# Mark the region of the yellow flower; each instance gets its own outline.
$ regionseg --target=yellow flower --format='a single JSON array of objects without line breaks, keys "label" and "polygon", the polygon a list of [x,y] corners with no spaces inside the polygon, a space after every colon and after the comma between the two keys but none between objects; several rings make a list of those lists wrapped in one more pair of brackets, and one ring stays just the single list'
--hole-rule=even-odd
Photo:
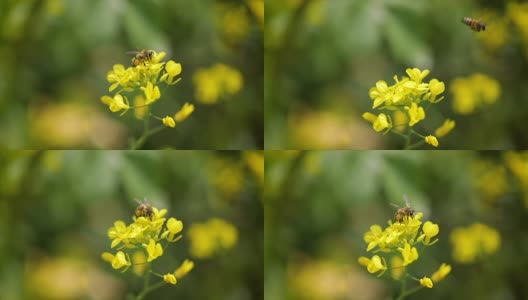
[{"label": "yellow flower", "polygon": [[116,112],[121,110],[124,109],[126,113],[126,110],[130,109],[127,98],[119,94],[116,94],[113,98],[109,96],[104,95],[106,96],[101,97],[101,101],[109,106],[109,108],[112,112]]},{"label": "yellow flower", "polygon": [[434,244],[437,240],[431,243],[430,239],[439,234],[439,226],[429,221],[428,221],[423,224],[422,231],[423,229],[423,233],[418,239],[418,241],[423,241],[421,240],[425,239],[424,245],[430,245]]},{"label": "yellow flower", "polygon": [[442,263],[438,270],[431,276],[432,281],[434,282],[438,282],[442,280],[449,274],[451,270],[451,266],[447,264],[443,263]]},{"label": "yellow flower", "polygon": [[432,79],[429,83],[429,87],[431,95],[429,101],[433,103],[439,102],[439,101],[443,99],[443,97],[437,100],[436,101],[436,97],[445,91],[445,85],[444,83],[439,81],[436,79]]},{"label": "yellow flower", "polygon": [[418,68],[414,68],[412,69],[408,68],[407,70],[406,68],[406,72],[409,76],[411,80],[419,84],[430,72],[429,70],[420,71]]},{"label": "yellow flower", "polygon": [[392,123],[390,119],[387,115],[383,114],[379,114],[377,119],[376,120],[373,124],[373,126],[374,130],[378,132],[383,130],[385,129],[389,129],[392,127]]},{"label": "yellow flower", "polygon": [[399,256],[394,255],[391,260],[391,275],[393,279],[398,280],[402,278],[402,277],[405,273],[405,268],[403,265],[403,259]]},{"label": "yellow flower", "polygon": [[425,119],[425,112],[423,108],[418,106],[417,104],[413,102],[410,108],[408,108],[408,112],[410,120],[409,121],[409,126],[413,126],[423,119]]},{"label": "yellow flower", "polygon": [[237,243],[238,237],[238,231],[235,226],[219,218],[212,218],[205,223],[198,223],[192,224],[189,230],[189,237],[191,241],[191,247],[190,252],[194,257],[205,258],[212,256],[217,251],[223,249],[228,249],[232,247]]},{"label": "yellow flower", "polygon": [[454,120],[446,119],[442,125],[438,128],[435,131],[435,136],[440,138],[446,136],[449,132],[450,134],[451,130],[455,127],[455,122]]},{"label": "yellow flower", "polygon": [[225,95],[233,95],[239,92],[243,85],[243,78],[241,73],[235,69],[223,64],[216,64],[208,69],[198,69],[193,76],[193,81],[195,85],[196,97],[197,101],[207,104],[212,104],[217,102],[219,98]]},{"label": "yellow flower", "polygon": [[493,104],[499,97],[501,92],[501,88],[498,81],[486,75],[478,73],[476,73],[466,78],[463,77],[454,79],[451,85],[450,89],[453,95],[453,107],[454,111],[460,114],[472,114],[476,108],[485,104]]},{"label": "yellow flower", "polygon": [[146,87],[141,87],[141,88],[144,92],[146,100],[146,102],[145,102],[147,105],[154,102],[158,99],[160,98],[161,94],[158,86],[154,86],[151,82],[148,82]]},{"label": "yellow flower", "polygon": [[417,260],[419,257],[417,250],[415,247],[411,247],[411,245],[407,243],[406,243],[403,249],[400,249],[401,255],[402,253],[403,262],[403,266],[406,266]]},{"label": "yellow flower", "polygon": [[103,260],[107,262],[112,263],[112,260],[113,262],[115,256],[112,254],[108,252],[103,252],[101,257],[102,257]]},{"label": "yellow flower", "polygon": [[145,254],[144,251],[135,251],[132,256],[133,267],[133,271],[136,275],[141,276],[143,275],[147,267],[147,259]]},{"label": "yellow flower", "polygon": [[160,81],[166,82],[169,85],[177,83],[180,80],[174,81],[175,77],[181,74],[182,70],[182,67],[180,63],[176,63],[175,61],[171,60],[166,63],[165,68],[166,73],[164,74],[160,77]]},{"label": "yellow flower", "polygon": [[386,101],[388,97],[387,96],[389,92],[389,88],[386,82],[382,80],[380,80],[376,82],[376,86],[370,89],[369,92],[370,97],[374,100],[373,107],[371,108],[376,108],[381,105]]},{"label": "yellow flower", "polygon": [[423,278],[419,280],[421,285],[428,288],[433,288],[433,282],[430,278],[426,277],[423,277]]},{"label": "yellow flower", "polygon": [[377,119],[378,117],[376,115],[369,112],[366,112],[362,114],[363,119],[364,119],[370,122],[370,123],[374,123]]},{"label": "yellow flower", "polygon": [[167,116],[162,119],[163,125],[167,126],[168,127],[174,128],[176,126],[175,121],[172,117],[168,116]]},{"label": "yellow flower", "polygon": [[453,230],[450,235],[450,239],[453,246],[453,253],[452,253],[454,260],[460,263],[466,263],[466,264],[475,262],[479,258],[494,253],[499,247],[501,242],[501,238],[498,231],[484,224],[476,223],[466,227],[460,227]]},{"label": "yellow flower", "polygon": [[176,278],[180,279],[187,275],[194,267],[194,262],[187,259],[178,267],[178,268],[174,273],[174,274],[176,277]]},{"label": "yellow flower", "polygon": [[167,240],[171,242],[173,242],[180,238],[175,238],[175,235],[181,232],[183,228],[183,222],[174,218],[169,218],[166,225],[167,229],[166,234],[167,232]]},{"label": "yellow flower", "polygon": [[177,283],[177,279],[176,278],[173,274],[169,273],[163,276],[164,281],[171,284],[175,285]]},{"label": "yellow flower", "polygon": [[425,141],[426,143],[431,145],[435,147],[438,147],[439,143],[436,137],[431,135],[429,135],[425,137]]},{"label": "yellow flower", "polygon": [[134,99],[134,113],[136,118],[140,120],[142,120],[145,116],[147,112],[147,107],[145,106],[146,102],[144,96],[142,95],[137,95]]},{"label": "yellow flower", "polygon": [[381,276],[387,269],[386,263],[384,258],[380,258],[380,256],[376,255],[374,255],[367,266],[367,269],[369,273],[376,273],[379,271],[383,271],[377,276]]},{"label": "yellow flower", "polygon": [[183,122],[187,117],[193,113],[194,109],[194,105],[186,102],[180,110],[175,114],[174,118],[176,121],[177,122]]},{"label": "yellow flower", "polygon": [[127,256],[125,256],[125,253],[121,251],[118,251],[115,256],[112,262],[112,267],[115,269],[119,269],[123,267],[127,267],[131,265],[131,263]]},{"label": "yellow flower", "polygon": [[163,250],[161,246],[161,244],[157,243],[152,239],[150,239],[150,241],[148,245],[145,245],[148,255],[147,262],[150,262],[163,255]]}]

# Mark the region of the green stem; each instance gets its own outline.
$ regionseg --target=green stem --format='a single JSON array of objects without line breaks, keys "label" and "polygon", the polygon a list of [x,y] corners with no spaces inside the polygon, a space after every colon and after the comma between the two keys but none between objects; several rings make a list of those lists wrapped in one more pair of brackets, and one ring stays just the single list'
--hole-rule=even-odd
[{"label": "green stem", "polygon": [[161,281],[149,287],[144,288],[142,292],[136,297],[136,300],[143,300],[147,294],[165,285],[166,283],[165,281]]},{"label": "green stem", "polygon": [[408,127],[407,135],[405,137],[405,141],[404,150],[409,150],[410,140],[412,133],[412,128],[410,127]]},{"label": "green stem", "polygon": [[409,290],[403,291],[397,299],[398,300],[403,300],[408,296],[412,294],[413,294],[419,290],[423,288],[423,286],[419,285]]},{"label": "green stem", "polygon": [[157,133],[166,127],[162,125],[144,133],[135,143],[130,149],[131,150],[136,150],[143,146],[143,145],[149,137]]}]

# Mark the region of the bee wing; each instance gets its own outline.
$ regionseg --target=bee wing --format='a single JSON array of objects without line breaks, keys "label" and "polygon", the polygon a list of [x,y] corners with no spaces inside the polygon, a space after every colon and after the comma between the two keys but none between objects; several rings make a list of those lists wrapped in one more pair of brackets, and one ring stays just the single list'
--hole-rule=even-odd
[{"label": "bee wing", "polygon": [[401,208],[399,205],[392,203],[389,204],[394,207],[399,209],[400,208]]},{"label": "bee wing", "polygon": [[410,207],[410,203],[408,199],[407,195],[404,194],[403,197],[405,203],[407,207]]},{"label": "bee wing", "polygon": [[140,53],[140,51],[128,51],[126,52],[125,53],[125,54],[134,55],[136,55]]}]

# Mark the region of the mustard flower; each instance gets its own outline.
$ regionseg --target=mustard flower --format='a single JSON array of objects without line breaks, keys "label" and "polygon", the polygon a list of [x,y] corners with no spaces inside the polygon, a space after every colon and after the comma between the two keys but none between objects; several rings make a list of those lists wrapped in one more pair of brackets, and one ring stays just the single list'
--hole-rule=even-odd
[{"label": "mustard flower", "polygon": [[169,273],[165,275],[164,274],[163,278],[165,282],[175,285],[177,283],[177,279],[176,279],[175,275],[174,275],[170,273]]},{"label": "mustard flower", "polygon": [[243,78],[241,73],[237,70],[224,64],[218,63],[207,69],[198,69],[193,76],[193,83],[195,84],[196,96],[197,100],[205,104],[215,104],[221,97],[238,93],[241,89],[243,85]]},{"label": "mustard flower", "polygon": [[425,141],[426,143],[431,145],[435,147],[438,147],[439,143],[436,137],[431,135],[429,135],[425,137]]},{"label": "mustard flower", "polygon": [[[393,77],[395,84],[389,85],[385,80],[378,80],[374,87],[370,88],[369,95],[373,102],[372,108],[379,110],[386,110],[386,112],[376,115],[366,111],[361,117],[373,124],[373,128],[376,132],[385,131],[384,133],[392,132],[405,139],[405,145],[406,149],[411,149],[424,144],[423,138],[427,135],[418,133],[413,127],[420,122],[426,119],[426,113],[424,108],[422,102],[427,101],[429,105],[438,103],[445,98],[441,95],[445,92],[445,84],[441,81],[435,78],[431,79],[428,83],[423,81],[431,71],[427,70],[421,70],[417,68],[409,68],[405,70],[408,76],[400,78],[396,75]],[[454,123],[448,123],[440,133],[446,134],[454,127]],[[437,147],[439,143],[433,143],[433,138],[427,138],[425,142]],[[411,138],[413,135],[421,138],[422,140],[411,143]],[[392,123],[392,118],[396,121]],[[447,128],[448,124],[451,128]]]},{"label": "mustard flower", "polygon": [[167,126],[168,127],[174,128],[176,126],[175,121],[172,117],[168,116],[167,116],[162,119],[163,125]]},{"label": "mustard flower", "polygon": [[453,246],[453,251],[452,255],[455,261],[465,264],[469,264],[474,262],[478,259],[489,255],[497,251],[501,242],[501,238],[499,232],[495,229],[484,224],[476,223],[466,227],[460,227],[453,230],[450,235],[450,239]]},{"label": "mustard flower", "polygon": [[[440,231],[439,226],[431,221],[422,222],[423,213],[419,212],[415,213],[404,218],[400,221],[388,220],[388,226],[384,228],[377,224],[371,225],[368,231],[363,236],[366,246],[366,251],[376,253],[370,258],[364,256],[358,257],[358,263],[366,268],[369,273],[376,274],[380,278],[387,270],[391,270],[391,278],[400,281],[405,281],[411,278],[419,282],[421,286],[432,288],[435,282],[442,280],[451,271],[451,267],[446,264],[442,264],[438,270],[430,277],[423,277],[420,279],[410,274],[407,266],[418,262],[421,256],[420,252],[423,247],[416,247],[417,244],[421,244],[426,247],[431,246],[438,241],[437,237]],[[419,290],[418,286],[411,290],[415,292]],[[387,261],[390,261],[390,269],[387,265]],[[404,289],[401,293],[408,293]],[[419,76],[417,73],[412,76]]]},{"label": "mustard flower", "polygon": [[174,120],[175,118],[176,122],[182,122],[186,119],[193,113],[194,109],[194,105],[190,104],[186,102],[180,110],[174,115]]},{"label": "mustard flower", "polygon": [[206,258],[210,257],[220,250],[232,248],[238,241],[238,229],[233,225],[219,218],[212,218],[204,223],[195,223],[191,225],[188,235],[191,242],[191,247],[190,251],[193,256],[199,258]]},{"label": "mustard flower", "polygon": [[403,249],[399,249],[401,253],[403,260],[403,266],[406,266],[417,260],[419,256],[416,247],[411,247],[411,245],[407,243],[406,243]]},{"label": "mustard flower", "polygon": [[[107,73],[107,80],[110,84],[109,91],[114,93],[114,96],[106,96],[101,97],[101,101],[108,106],[112,112],[116,112],[123,111],[121,115],[125,114],[129,109],[133,108],[136,118],[144,121],[143,132],[141,137],[134,139],[137,142],[130,147],[136,149],[142,146],[145,141],[153,132],[157,132],[162,126],[154,130],[150,128],[149,123],[150,118],[161,120],[163,125],[167,127],[175,127],[175,123],[179,121],[169,116],[163,118],[155,115],[150,109],[150,106],[157,102],[161,97],[160,83],[164,83],[167,85],[173,85],[179,82],[181,78],[177,78],[182,72],[182,65],[174,60],[163,61],[166,55],[165,52],[158,52],[151,50],[143,50],[132,59],[132,66],[126,67],[121,64],[115,64],[112,69]],[[185,107],[185,111],[181,113],[179,119],[183,120],[192,113],[191,105],[186,103]],[[130,104],[126,95],[133,94],[133,105]]]},{"label": "mustard flower", "polygon": [[113,268],[115,269],[119,269],[123,267],[127,267],[131,265],[131,264],[130,260],[128,256],[129,255],[125,256],[125,253],[121,251],[118,251],[115,256],[111,263]]},{"label": "mustard flower", "polygon": [[175,81],[174,80],[175,77],[181,74],[182,70],[182,68],[181,64],[177,63],[172,60],[169,60],[165,66],[166,73],[164,74],[160,77],[160,81],[165,82],[170,85],[172,85],[178,82],[180,80],[179,79]]},{"label": "mustard flower", "polygon": [[146,102],[145,102],[147,105],[154,102],[155,101],[160,98],[161,94],[160,95],[160,90],[158,86],[154,86],[151,82],[148,82],[146,86],[147,87],[141,87],[145,94]]},{"label": "mustard flower", "polygon": [[450,133],[455,126],[455,121],[448,119],[446,119],[442,125],[438,128],[435,131],[435,136],[439,138],[446,136],[449,132]]},{"label": "mustard flower", "polygon": [[451,84],[450,90],[453,95],[453,109],[456,113],[466,115],[472,113],[479,107],[496,102],[499,97],[501,92],[501,88],[498,81],[486,75],[479,73],[475,73],[468,77],[455,78]]},{"label": "mustard flower", "polygon": [[[172,284],[176,284],[178,279],[182,278],[193,269],[194,263],[186,259],[177,269],[175,273],[165,273],[154,271],[153,261],[162,257],[165,253],[164,249],[161,244],[162,240],[166,240],[164,244],[166,248],[171,243],[178,241],[181,237],[180,233],[183,229],[183,222],[175,218],[171,217],[167,220],[166,216],[168,212],[167,209],[159,209],[149,204],[148,205],[152,210],[152,214],[146,215],[137,212],[132,215],[132,223],[128,224],[121,220],[115,221],[112,227],[108,229],[107,235],[111,241],[111,248],[117,248],[116,255],[106,252],[102,253],[101,258],[112,266],[113,269],[122,269],[122,272],[126,272],[132,266],[133,273],[139,276],[149,276],[154,275],[160,278],[161,281],[156,285],[149,287],[148,282],[144,287],[144,293],[148,293],[153,287],[156,288],[164,282]],[[145,270],[151,270],[148,274]]]},{"label": "mustard flower", "polygon": [[423,108],[418,106],[417,104],[413,102],[411,105],[412,106],[408,108],[408,112],[410,121],[409,122],[409,126],[413,126],[423,119],[425,119],[425,112]]},{"label": "mustard flower", "polygon": [[434,273],[432,274],[431,278],[433,282],[438,282],[444,279],[451,271],[451,266],[447,264],[443,263],[442,263],[438,270]]},{"label": "mustard flower", "polygon": [[428,288],[433,288],[433,282],[430,278],[426,277],[423,277],[423,278],[419,280],[421,285]]},{"label": "mustard flower", "polygon": [[194,267],[194,262],[186,259],[176,270],[173,274],[177,277],[176,278],[180,279],[186,276]]}]

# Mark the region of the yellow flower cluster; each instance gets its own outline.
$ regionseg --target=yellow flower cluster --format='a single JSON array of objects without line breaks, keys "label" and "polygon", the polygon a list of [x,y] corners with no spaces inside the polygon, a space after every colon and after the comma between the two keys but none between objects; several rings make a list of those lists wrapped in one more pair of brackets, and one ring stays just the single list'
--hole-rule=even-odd
[{"label": "yellow flower cluster", "polygon": [[239,92],[243,86],[243,78],[240,72],[237,70],[224,64],[218,63],[209,68],[203,69],[198,69],[193,76],[193,80],[196,90],[196,94],[195,96],[198,101],[205,104],[214,104],[222,97],[226,95],[233,95]]},{"label": "yellow flower cluster", "polygon": [[191,247],[190,251],[193,256],[199,258],[207,258],[212,256],[216,252],[225,249],[230,249],[237,243],[238,237],[238,231],[235,226],[219,218],[212,218],[204,223],[196,223],[192,224],[189,230],[189,238],[191,242]]},{"label": "yellow flower cluster", "polygon": [[[134,108],[136,111],[136,117],[142,119],[148,112],[148,108],[154,103],[161,98],[161,92],[158,83],[164,83],[168,85],[173,85],[179,82],[182,78],[176,78],[182,73],[182,65],[170,59],[167,63],[162,61],[166,54],[165,52],[158,53],[151,50],[142,50],[152,52],[152,58],[143,60],[136,65],[126,68],[121,64],[114,65],[112,70],[107,73],[107,81],[111,84],[109,88],[109,92],[115,91],[113,96],[106,95],[101,97],[101,101],[108,106],[112,112],[118,112],[122,111],[121,115],[124,115],[129,109]],[[151,115],[162,121],[163,125],[170,127],[175,127],[176,122],[182,122],[193,112],[194,108],[193,104],[185,103],[181,110],[174,115],[174,117],[168,116],[161,118]],[[124,93],[133,93],[138,92],[143,95],[135,97],[133,106]]]},{"label": "yellow flower cluster", "polygon": [[497,101],[501,93],[501,88],[498,81],[486,75],[478,73],[476,73],[468,77],[455,78],[451,84],[450,90],[453,95],[453,109],[457,114],[467,115],[473,113],[475,109],[486,104],[492,104]]},{"label": "yellow flower cluster", "polygon": [[460,227],[453,230],[450,235],[450,239],[453,247],[453,253],[452,253],[454,260],[460,263],[469,264],[484,256],[492,254],[498,250],[501,242],[501,236],[497,230],[484,224],[479,223],[475,223],[467,227]]},{"label": "yellow flower cluster", "polygon": [[528,207],[528,152],[507,152],[504,159],[508,168],[515,178],[518,184],[523,195],[525,207]]},{"label": "yellow flower cluster", "polygon": [[[359,264],[365,266],[368,272],[373,274],[377,273],[378,277],[382,276],[387,270],[392,269],[392,278],[399,280],[403,275],[405,271],[405,267],[417,261],[420,256],[417,245],[431,246],[439,240],[435,238],[439,233],[439,226],[429,221],[421,223],[422,213],[418,213],[411,217],[404,217],[403,222],[396,222],[388,221],[389,226],[384,229],[379,225],[376,224],[371,226],[369,231],[364,234],[364,240],[367,245],[367,252],[379,253],[370,258],[363,256],[358,259]],[[443,263],[439,270],[434,273],[431,278],[425,277],[421,279],[416,279],[421,285],[429,288],[433,288],[433,282],[437,282],[441,280],[450,272],[451,267]],[[391,261],[391,267],[388,266],[387,261]]]},{"label": "yellow flower cluster", "polygon": [[[160,244],[164,240],[166,244],[178,241],[183,236],[179,235],[183,228],[183,222],[174,218],[169,218],[168,220],[164,217],[167,213],[166,209],[159,210],[152,206],[153,212],[152,217],[133,217],[133,222],[128,225],[123,220],[114,221],[114,226],[108,229],[108,236],[112,241],[110,247],[116,248],[117,252],[113,254],[109,252],[104,252],[101,258],[111,264],[114,269],[123,269],[122,272],[127,271],[129,267],[133,266],[137,275],[142,275],[144,270],[145,265],[161,257],[164,253],[164,247]],[[180,279],[192,269],[194,264],[187,260],[172,275],[168,274],[163,277],[165,281],[174,284],[176,283],[176,278]]]},{"label": "yellow flower cluster", "polygon": [[[383,131],[387,133],[396,128],[401,132],[401,127],[412,127],[426,118],[426,110],[422,105],[427,102],[428,105],[437,103],[444,98],[441,94],[445,91],[445,87],[444,83],[435,78],[431,79],[428,83],[422,81],[431,72],[427,69],[422,71],[417,68],[412,69],[408,68],[406,72],[409,77],[404,77],[400,79],[395,74],[394,79],[395,83],[390,86],[385,81],[381,80],[377,81],[375,86],[370,89],[369,94],[373,102],[373,109],[388,111],[377,115],[369,112],[363,113],[363,118],[371,123],[374,130],[378,132]],[[425,136],[417,133],[410,128],[410,132],[422,138],[424,142],[435,147],[439,145],[437,137],[430,135]],[[446,120],[443,126],[436,130],[444,137],[450,130],[454,128],[455,123],[451,120]],[[398,125],[393,123],[393,119],[399,121]]]},{"label": "yellow flower cluster", "polygon": [[523,3],[509,2],[506,9],[508,17],[515,26],[520,35],[525,47],[525,54],[528,58],[528,3]]},{"label": "yellow flower cluster", "polygon": [[502,195],[507,191],[508,187],[507,173],[504,165],[488,160],[479,160],[474,163],[472,172],[475,180],[474,184],[484,199],[490,203],[494,203]]}]

